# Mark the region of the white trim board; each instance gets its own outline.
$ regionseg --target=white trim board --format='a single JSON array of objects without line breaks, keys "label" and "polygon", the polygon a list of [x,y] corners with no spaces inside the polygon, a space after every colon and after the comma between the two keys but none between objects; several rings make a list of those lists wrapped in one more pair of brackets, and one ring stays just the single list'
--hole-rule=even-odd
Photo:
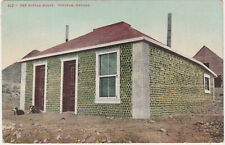
[{"label": "white trim board", "polygon": [[[110,49],[103,50],[99,51],[96,51],[96,90],[95,103],[106,103],[119,104],[120,102],[120,49],[118,48],[112,48]],[[116,77],[115,75],[107,75],[110,76],[115,76],[116,78],[116,97],[99,97],[99,92],[100,86],[99,82],[100,80],[99,71],[100,61],[99,56],[105,54],[113,53],[116,52],[117,54],[117,73]]]},{"label": "white trim board", "polygon": [[78,56],[76,55],[74,56],[69,56],[71,57],[65,56],[67,57],[62,57],[60,58],[61,62],[61,81],[60,86],[61,84],[60,89],[60,113],[63,113],[62,109],[63,105],[63,78],[64,66],[64,62],[66,61],[70,61],[74,60],[76,61],[76,65],[75,67],[76,71],[75,74],[76,72],[75,76],[76,74],[75,79],[75,106],[74,110],[75,109],[74,113],[77,114],[77,103],[78,93],[77,95],[78,89]]},{"label": "white trim board", "polygon": [[25,95],[26,81],[26,63],[22,63],[21,66],[21,78],[20,93],[20,109],[24,110],[25,108]]},{"label": "white trim board", "polygon": [[47,67],[47,61],[41,61],[33,63],[33,83],[32,98],[32,105],[36,105],[34,104],[35,102],[35,80],[36,72],[35,74],[36,70],[36,66],[45,65],[45,78],[44,93],[44,112],[46,112],[46,98],[47,84],[47,70],[48,72]]},{"label": "white trim board", "polygon": [[116,41],[102,44],[90,46],[86,47],[76,48],[72,50],[63,51],[54,53],[48,54],[43,55],[29,58],[25,58],[17,62],[21,62],[19,63],[32,60],[36,59],[40,59],[41,58],[53,56],[65,54],[76,52],[87,50],[92,49],[104,47],[114,45],[125,43],[137,41],[143,40],[143,37],[139,37],[135,38],[127,39],[124,40]]},{"label": "white trim board", "polygon": [[37,59],[53,56],[65,54],[76,52],[92,49],[96,49],[98,48],[110,46],[120,44],[132,42],[141,41],[146,41],[150,43],[154,44],[163,48],[167,50],[185,58],[201,66],[209,72],[215,77],[217,77],[217,75],[211,70],[202,63],[193,58],[189,57],[185,55],[180,52],[176,51],[173,49],[167,46],[166,45],[155,40],[147,37],[145,36],[141,36],[143,37],[137,37],[129,39],[128,39],[117,41],[107,43],[96,45],[85,47],[77,48],[70,50],[59,52],[48,54],[43,55],[29,58],[25,58],[21,60],[18,61],[19,63]]}]

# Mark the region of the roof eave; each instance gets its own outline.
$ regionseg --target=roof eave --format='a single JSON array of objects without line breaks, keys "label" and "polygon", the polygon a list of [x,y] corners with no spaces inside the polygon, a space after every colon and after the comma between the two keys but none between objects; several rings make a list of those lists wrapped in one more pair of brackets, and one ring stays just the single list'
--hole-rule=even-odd
[{"label": "roof eave", "polygon": [[71,50],[59,52],[47,54],[46,55],[36,56],[28,58],[22,59],[18,61],[17,62],[21,63],[34,60],[38,59],[42,59],[43,58],[55,56],[60,55],[76,52],[84,51],[87,50],[100,48],[114,45],[122,44],[131,42],[135,42],[144,40],[144,38],[142,37],[137,37],[129,39],[128,39],[117,41],[107,43],[96,45],[85,47],[78,48]]},{"label": "roof eave", "polygon": [[167,50],[175,54],[185,58],[195,63],[196,63],[205,69],[215,77],[217,77],[217,75],[211,70],[202,63],[199,61],[193,58],[189,57],[185,55],[180,52],[175,51],[177,50],[172,49],[164,44],[161,43],[153,39],[148,38],[148,37],[143,36],[141,37],[137,37],[129,39],[128,39],[117,41],[102,44],[91,46],[78,48],[71,50],[60,52],[53,53],[39,56],[28,58],[23,59],[17,62],[21,63],[38,59],[40,59],[53,56],[61,55],[71,53],[83,51],[87,50],[100,48],[115,45],[122,44],[132,42],[142,41],[146,41],[150,43],[154,44]]}]

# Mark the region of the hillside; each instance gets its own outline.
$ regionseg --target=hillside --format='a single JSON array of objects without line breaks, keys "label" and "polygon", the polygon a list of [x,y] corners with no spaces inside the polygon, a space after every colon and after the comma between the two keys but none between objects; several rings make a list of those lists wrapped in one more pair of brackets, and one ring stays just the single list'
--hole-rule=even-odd
[{"label": "hillside", "polygon": [[[2,76],[3,84],[6,80],[6,82],[11,83],[20,83],[21,71],[21,67],[20,63],[15,62],[15,63],[12,64],[6,68],[2,71]],[[25,57],[35,54],[39,52],[38,50],[34,50],[32,51],[25,56],[23,57]]]},{"label": "hillside", "polygon": [[[8,110],[6,109],[11,109],[17,106],[18,108],[19,104],[20,88],[21,69],[21,64],[16,62],[6,68],[2,71],[2,107],[3,111]],[[38,50],[34,50],[32,51],[25,56],[29,56],[39,52]]]}]

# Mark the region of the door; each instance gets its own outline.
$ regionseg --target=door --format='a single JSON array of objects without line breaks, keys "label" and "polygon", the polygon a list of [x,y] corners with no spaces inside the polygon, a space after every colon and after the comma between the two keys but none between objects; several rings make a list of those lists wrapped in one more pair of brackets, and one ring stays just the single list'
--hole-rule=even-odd
[{"label": "door", "polygon": [[70,111],[75,111],[75,71],[76,61],[74,60],[70,61],[66,61],[64,62],[64,66],[63,83],[63,112]]},{"label": "door", "polygon": [[45,87],[44,89],[45,85],[45,65],[40,65],[42,66],[36,66],[35,73],[35,100],[34,104],[35,102],[35,107],[36,107],[41,110],[43,111],[44,109],[44,91]]}]

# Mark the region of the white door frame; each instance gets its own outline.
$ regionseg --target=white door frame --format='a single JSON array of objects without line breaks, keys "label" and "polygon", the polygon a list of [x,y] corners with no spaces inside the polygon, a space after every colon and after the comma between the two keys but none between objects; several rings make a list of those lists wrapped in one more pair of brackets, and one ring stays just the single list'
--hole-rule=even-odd
[{"label": "white door frame", "polygon": [[35,82],[36,72],[35,74],[36,70],[37,65],[38,66],[45,65],[45,77],[44,92],[44,112],[46,112],[46,97],[47,83],[47,61],[41,61],[43,62],[39,62],[33,63],[33,84],[32,99],[32,105],[35,105]]},{"label": "white door frame", "polygon": [[61,82],[60,86],[61,84],[60,95],[60,113],[63,113],[62,109],[63,110],[62,106],[63,108],[63,84],[64,68],[64,62],[66,61],[70,61],[75,60],[76,62],[75,67],[76,69],[75,74],[76,72],[75,77],[75,101],[74,106],[75,107],[74,111],[75,109],[74,113],[77,114],[77,93],[78,89],[77,91],[78,87],[78,57],[76,54],[75,56],[65,57],[60,58],[61,60]]}]

